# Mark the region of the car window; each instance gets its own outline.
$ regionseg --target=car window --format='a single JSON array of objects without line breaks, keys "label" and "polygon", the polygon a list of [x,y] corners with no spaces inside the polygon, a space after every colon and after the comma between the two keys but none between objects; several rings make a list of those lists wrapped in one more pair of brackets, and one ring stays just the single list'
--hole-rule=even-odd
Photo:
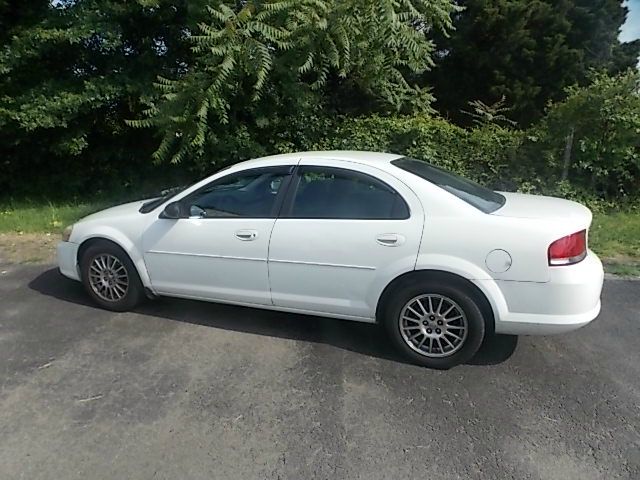
[{"label": "car window", "polygon": [[250,170],[228,175],[211,183],[185,199],[190,216],[205,218],[238,217],[252,217],[261,218],[274,216],[274,208],[278,194],[283,184],[283,179],[289,175],[290,167],[275,167]]},{"label": "car window", "polygon": [[432,165],[426,162],[405,157],[391,162],[395,166],[412,173],[436,185],[466,202],[477,208],[485,213],[491,213],[503,206],[506,200],[504,196],[472,181]]},{"label": "car window", "polygon": [[299,182],[292,205],[289,217],[304,218],[368,219],[405,219],[409,217],[409,210],[407,204],[397,192],[385,183],[371,176],[362,173],[344,169],[324,167],[303,166],[299,171]]}]

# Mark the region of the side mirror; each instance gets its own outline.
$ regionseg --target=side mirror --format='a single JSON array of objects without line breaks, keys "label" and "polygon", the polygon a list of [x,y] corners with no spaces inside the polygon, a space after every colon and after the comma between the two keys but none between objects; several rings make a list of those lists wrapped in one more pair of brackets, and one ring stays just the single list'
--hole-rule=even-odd
[{"label": "side mirror", "polygon": [[185,217],[182,205],[179,201],[168,203],[163,210],[158,218],[169,219],[179,219]]}]

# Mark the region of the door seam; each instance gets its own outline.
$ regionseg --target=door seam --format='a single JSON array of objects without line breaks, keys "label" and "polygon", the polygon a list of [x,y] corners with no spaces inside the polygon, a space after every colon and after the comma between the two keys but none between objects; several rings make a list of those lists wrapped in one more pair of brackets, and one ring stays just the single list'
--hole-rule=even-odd
[{"label": "door seam", "polygon": [[270,274],[270,252],[272,236],[278,220],[287,200],[288,196],[290,192],[289,191],[295,182],[296,177],[298,168],[302,158],[300,157],[295,165],[291,174],[291,179],[286,186],[287,190],[283,193],[283,201],[279,208],[277,212],[269,235],[267,249],[267,259],[266,263],[267,269],[267,277],[269,290],[269,294],[271,305],[275,307],[272,290]]}]

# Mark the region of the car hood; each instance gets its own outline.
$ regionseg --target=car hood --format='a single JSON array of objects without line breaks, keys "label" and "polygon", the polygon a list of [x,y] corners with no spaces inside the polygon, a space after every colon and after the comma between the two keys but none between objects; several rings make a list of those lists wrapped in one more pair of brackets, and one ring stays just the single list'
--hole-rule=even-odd
[{"label": "car hood", "polygon": [[81,221],[85,221],[104,220],[136,214],[140,216],[139,210],[143,203],[149,200],[148,199],[128,203],[111,207],[95,213],[83,218]]},{"label": "car hood", "polygon": [[504,205],[491,214],[497,216],[510,217],[540,219],[576,220],[590,224],[592,216],[591,211],[586,207],[576,202],[558,198],[538,195],[507,192],[498,192],[505,197],[506,201]]}]

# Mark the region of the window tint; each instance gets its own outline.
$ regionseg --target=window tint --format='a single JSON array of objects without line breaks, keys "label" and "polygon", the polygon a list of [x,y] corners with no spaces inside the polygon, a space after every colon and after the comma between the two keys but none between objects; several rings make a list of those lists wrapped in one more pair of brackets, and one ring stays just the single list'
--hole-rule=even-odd
[{"label": "window tint", "polygon": [[205,218],[236,217],[272,217],[277,196],[291,167],[276,167],[251,170],[229,175],[215,181],[188,197],[185,201],[190,215]]},{"label": "window tint", "polygon": [[400,168],[416,175],[438,186],[482,211],[489,214],[503,206],[506,200],[504,196],[469,180],[429,164],[425,162],[405,157],[391,162],[391,163]]},{"label": "window tint", "polygon": [[291,217],[306,218],[367,219],[405,219],[409,217],[409,209],[402,197],[390,187],[384,183],[368,175],[343,169],[322,167],[301,167],[299,171],[300,179],[291,210]]}]

